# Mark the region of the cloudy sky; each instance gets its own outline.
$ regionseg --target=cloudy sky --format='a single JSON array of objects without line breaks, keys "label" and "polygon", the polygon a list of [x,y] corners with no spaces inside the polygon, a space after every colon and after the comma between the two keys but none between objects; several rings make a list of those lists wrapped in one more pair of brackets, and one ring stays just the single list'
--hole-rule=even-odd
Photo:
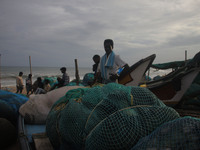
[{"label": "cloudy sky", "polygon": [[29,56],[31,56],[32,66],[50,66],[54,67],[67,66],[67,67],[74,66],[74,59],[78,59],[78,63],[80,67],[90,67],[93,63],[92,58],[94,54],[98,54],[102,56],[104,54],[103,43],[105,39],[110,38],[114,40],[114,49],[115,53],[120,55],[120,57],[130,65],[152,54],[157,54],[154,63],[159,63],[180,60],[184,60],[185,56],[185,50],[187,50],[188,58],[192,58],[196,53],[200,51],[200,0],[0,0],[0,43],[1,65],[8,66],[29,66]]}]

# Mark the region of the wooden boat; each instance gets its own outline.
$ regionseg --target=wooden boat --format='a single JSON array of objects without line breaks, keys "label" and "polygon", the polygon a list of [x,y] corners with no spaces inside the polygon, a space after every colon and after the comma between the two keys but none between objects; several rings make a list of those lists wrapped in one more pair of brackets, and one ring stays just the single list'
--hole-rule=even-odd
[{"label": "wooden boat", "polygon": [[46,132],[46,126],[45,124],[39,125],[29,124],[25,124],[24,119],[21,115],[19,115],[18,122],[18,133],[19,141],[21,148],[21,150],[30,150],[34,149],[38,150],[42,149],[43,150],[53,150],[53,148],[45,132]]},{"label": "wooden boat", "polygon": [[118,83],[121,84],[128,86],[138,86],[142,79],[145,73],[150,67],[154,60],[156,56],[157,55],[153,54],[149,56],[143,59],[142,59],[136,63],[134,64],[130,67],[124,69],[120,75],[118,79]]},{"label": "wooden boat", "polygon": [[184,68],[182,69],[177,71],[163,77],[157,80],[148,82],[146,83],[146,87],[150,90],[161,100],[166,104],[171,105],[173,105],[178,104],[185,93],[192,83],[193,81],[200,71],[200,68],[193,68],[188,70],[184,70]]},{"label": "wooden boat", "polygon": [[185,65],[184,61],[180,61],[165,63],[166,64],[153,65],[154,68],[159,69],[167,69],[171,68],[176,71],[173,71],[167,75],[156,80],[147,82],[145,83],[146,87],[150,90],[161,100],[166,104],[172,106],[179,104],[182,98],[191,85],[194,80],[198,75],[200,72],[200,67],[199,63],[200,61],[199,56],[200,58],[200,53],[197,53],[193,59],[191,60]]}]

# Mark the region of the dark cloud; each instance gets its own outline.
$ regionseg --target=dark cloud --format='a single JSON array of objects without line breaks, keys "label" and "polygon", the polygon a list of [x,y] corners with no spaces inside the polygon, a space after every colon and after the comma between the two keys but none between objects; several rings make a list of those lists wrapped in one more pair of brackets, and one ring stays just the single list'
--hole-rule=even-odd
[{"label": "dark cloud", "polygon": [[2,65],[28,65],[28,57],[32,56],[32,64],[36,66],[74,66],[74,59],[76,58],[80,61],[80,66],[87,67],[93,63],[91,58],[95,54],[104,55],[103,44],[104,39],[111,38],[114,40],[116,53],[121,55],[122,58],[131,64],[153,53],[157,53],[156,62],[163,62],[183,59],[182,55],[187,48],[188,56],[192,57],[199,51],[200,43],[199,45],[200,36],[199,7],[200,3],[195,0],[174,0],[166,1],[160,0],[150,1],[146,0],[142,1],[130,0],[125,1],[115,0],[103,0],[99,1],[87,0],[70,0],[66,1],[58,0],[36,0],[32,1],[22,0],[0,0],[0,52],[2,55]]}]

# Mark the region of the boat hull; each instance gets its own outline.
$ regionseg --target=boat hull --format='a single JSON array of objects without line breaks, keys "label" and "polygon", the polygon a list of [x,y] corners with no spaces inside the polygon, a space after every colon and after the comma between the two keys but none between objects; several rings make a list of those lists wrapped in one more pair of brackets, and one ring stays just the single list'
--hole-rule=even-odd
[{"label": "boat hull", "polygon": [[146,84],[147,88],[153,92],[156,96],[166,104],[169,105],[174,105],[178,104],[183,96],[187,90],[191,85],[193,81],[198,74],[200,70],[199,68],[193,68],[185,71],[184,69],[168,75],[156,81],[148,82]]},{"label": "boat hull", "polygon": [[128,86],[138,86],[138,85],[141,81],[145,73],[150,67],[156,56],[154,53],[153,55],[151,55],[143,59],[142,59],[130,67],[124,72],[122,72],[118,80],[118,83],[121,84]]}]

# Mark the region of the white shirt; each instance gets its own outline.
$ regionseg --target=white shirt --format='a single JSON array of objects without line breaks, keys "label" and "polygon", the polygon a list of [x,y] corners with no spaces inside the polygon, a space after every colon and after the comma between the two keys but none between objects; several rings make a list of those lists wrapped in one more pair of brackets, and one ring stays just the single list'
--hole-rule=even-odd
[{"label": "white shirt", "polygon": [[[119,55],[115,55],[114,63],[112,68],[106,68],[108,67],[105,68],[107,73],[107,78],[108,80],[111,75],[109,74],[116,74],[116,70],[117,71],[119,67],[123,67],[126,63],[121,59]],[[100,62],[98,66],[98,70],[97,68],[98,72],[100,71],[101,72],[100,66],[101,62],[101,59]],[[108,58],[107,59],[108,61]]]}]

